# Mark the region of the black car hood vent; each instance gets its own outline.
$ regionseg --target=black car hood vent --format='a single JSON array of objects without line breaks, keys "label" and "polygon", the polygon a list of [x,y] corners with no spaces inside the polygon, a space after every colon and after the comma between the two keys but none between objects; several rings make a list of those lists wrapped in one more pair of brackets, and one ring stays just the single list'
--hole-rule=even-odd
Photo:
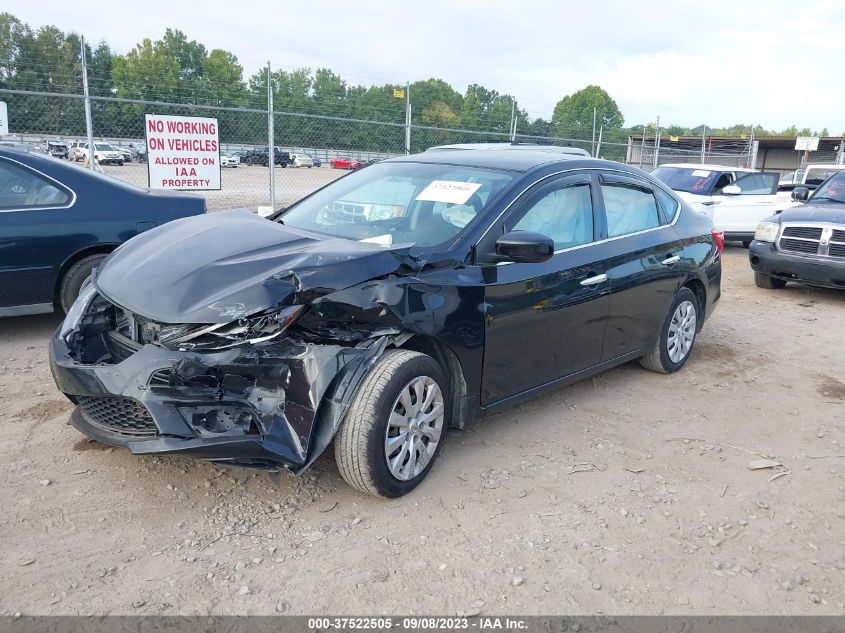
[{"label": "black car hood vent", "polygon": [[121,246],[105,261],[94,282],[105,297],[130,311],[163,323],[224,323],[271,307],[308,302],[318,297],[376,278],[414,269],[414,260],[407,255],[408,247],[391,249],[374,244],[321,236],[286,227],[244,210],[238,210],[186,218],[143,233]]}]

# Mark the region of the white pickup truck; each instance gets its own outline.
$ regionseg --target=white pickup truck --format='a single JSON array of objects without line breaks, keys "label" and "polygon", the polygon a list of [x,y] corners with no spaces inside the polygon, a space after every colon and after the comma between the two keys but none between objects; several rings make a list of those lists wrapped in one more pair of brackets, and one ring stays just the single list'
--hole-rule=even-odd
[{"label": "white pickup truck", "polygon": [[715,228],[723,230],[727,241],[741,241],[746,247],[753,239],[757,225],[761,220],[793,204],[790,199],[782,200],[778,198],[778,184],[780,176],[779,172],[762,172],[750,169],[719,165],[695,164],[663,164],[653,170],[652,174],[670,187],[695,209],[711,217]]}]

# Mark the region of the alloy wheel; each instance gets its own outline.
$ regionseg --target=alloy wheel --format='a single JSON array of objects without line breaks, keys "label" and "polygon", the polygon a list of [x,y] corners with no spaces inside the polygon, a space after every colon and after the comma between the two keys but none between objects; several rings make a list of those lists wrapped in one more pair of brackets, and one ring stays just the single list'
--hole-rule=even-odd
[{"label": "alloy wheel", "polygon": [[667,350],[669,358],[673,363],[681,363],[690,352],[695,337],[697,321],[696,310],[692,302],[687,300],[680,303],[673,314],[668,331]]},{"label": "alloy wheel", "polygon": [[443,395],[438,383],[428,376],[419,376],[410,381],[400,392],[391,410],[385,437],[385,455],[389,471],[398,480],[406,481],[414,478],[425,470],[435,453],[443,432],[445,408]]}]

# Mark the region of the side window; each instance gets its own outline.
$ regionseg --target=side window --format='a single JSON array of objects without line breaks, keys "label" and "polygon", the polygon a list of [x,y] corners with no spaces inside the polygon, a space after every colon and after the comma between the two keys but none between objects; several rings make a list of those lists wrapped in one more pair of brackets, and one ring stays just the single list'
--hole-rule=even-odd
[{"label": "side window", "polygon": [[677,212],[679,204],[672,196],[658,188],[655,188],[655,195],[658,201],[659,208],[662,216],[662,223],[668,224],[672,222]]},{"label": "side window", "polygon": [[633,233],[657,227],[660,225],[657,206],[654,195],[649,191],[631,185],[607,183],[601,186],[607,218],[608,232],[608,237],[615,237]]},{"label": "side window", "polygon": [[535,232],[545,235],[553,240],[557,250],[585,244],[593,241],[593,224],[592,201],[589,184],[571,186],[550,192],[533,204],[525,213],[509,230],[522,230]]},{"label": "side window", "polygon": [[742,190],[742,194],[753,195],[768,195],[776,192],[777,178],[777,174],[773,173],[748,173],[738,177],[734,184]]},{"label": "side window", "polygon": [[7,160],[0,160],[0,210],[63,206],[69,203],[71,199],[70,193],[53,181]]}]

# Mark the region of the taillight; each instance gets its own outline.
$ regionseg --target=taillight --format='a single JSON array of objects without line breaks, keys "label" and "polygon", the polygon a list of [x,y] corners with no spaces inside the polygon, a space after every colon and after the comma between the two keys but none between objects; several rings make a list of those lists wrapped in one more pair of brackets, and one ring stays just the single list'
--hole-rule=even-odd
[{"label": "taillight", "polygon": [[723,251],[724,247],[724,231],[714,229],[711,233],[718,252],[720,255]]}]

